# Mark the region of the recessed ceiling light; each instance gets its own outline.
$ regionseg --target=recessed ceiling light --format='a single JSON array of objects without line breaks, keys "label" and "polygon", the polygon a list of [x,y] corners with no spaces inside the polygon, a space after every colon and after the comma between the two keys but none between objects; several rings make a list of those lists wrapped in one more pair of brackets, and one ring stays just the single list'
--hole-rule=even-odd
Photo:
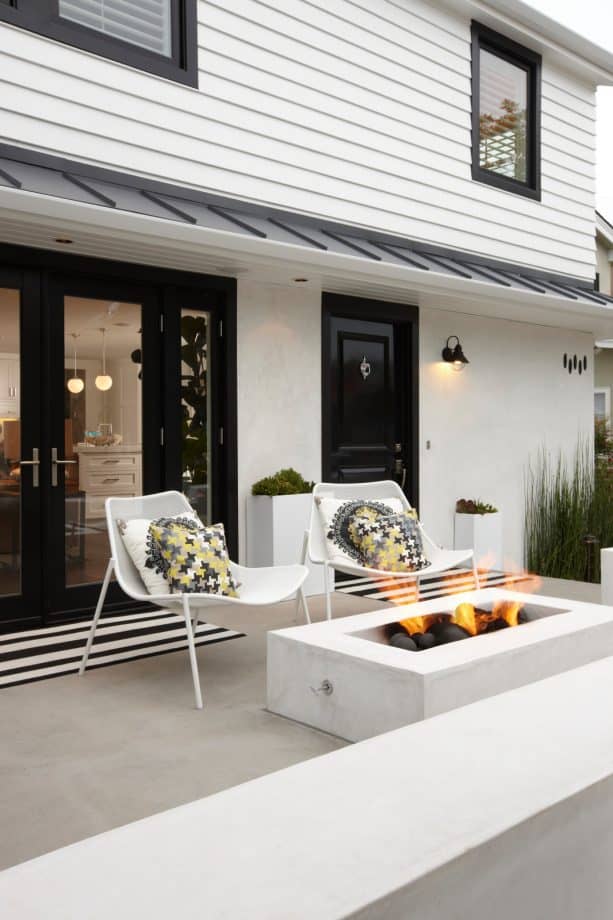
[{"label": "recessed ceiling light", "polygon": [[55,242],[61,244],[68,245],[73,243],[73,240],[69,238],[65,238],[59,237],[61,238],[55,238]]},{"label": "recessed ceiling light", "polygon": [[301,277],[297,277],[292,280],[296,283],[307,283],[309,279]]}]

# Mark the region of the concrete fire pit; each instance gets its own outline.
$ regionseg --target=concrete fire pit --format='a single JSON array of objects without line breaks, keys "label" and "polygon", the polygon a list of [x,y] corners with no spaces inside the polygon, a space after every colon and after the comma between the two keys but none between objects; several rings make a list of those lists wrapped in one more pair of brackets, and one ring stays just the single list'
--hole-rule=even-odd
[{"label": "concrete fire pit", "polygon": [[[613,655],[613,608],[596,605],[530,595],[492,588],[371,613],[268,633],[267,696],[268,710],[352,741],[358,741]],[[461,602],[488,607],[500,600],[522,601],[531,622],[416,652],[387,645],[392,624],[407,618],[436,614],[451,614]]]}]

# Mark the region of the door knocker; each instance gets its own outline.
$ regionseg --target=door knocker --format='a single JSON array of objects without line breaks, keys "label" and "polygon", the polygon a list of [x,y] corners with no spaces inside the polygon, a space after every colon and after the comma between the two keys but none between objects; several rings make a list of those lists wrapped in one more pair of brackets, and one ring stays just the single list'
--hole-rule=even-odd
[{"label": "door knocker", "polygon": [[364,381],[368,378],[371,373],[371,365],[367,360],[365,355],[364,355],[360,364],[359,368]]}]

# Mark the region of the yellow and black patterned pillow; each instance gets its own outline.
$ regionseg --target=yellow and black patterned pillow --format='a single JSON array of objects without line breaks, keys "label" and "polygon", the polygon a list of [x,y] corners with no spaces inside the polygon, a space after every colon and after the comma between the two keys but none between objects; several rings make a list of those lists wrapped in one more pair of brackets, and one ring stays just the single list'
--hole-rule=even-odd
[{"label": "yellow and black patterned pillow", "polygon": [[354,518],[353,525],[355,540],[365,566],[375,570],[394,572],[405,571],[410,572],[417,571],[430,565],[424,553],[417,516],[414,510],[379,517],[375,519],[363,516]]},{"label": "yellow and black patterned pillow", "polygon": [[171,593],[202,593],[238,597],[238,586],[232,575],[226,544],[223,524],[203,525],[200,521],[163,519],[151,522],[149,529],[150,539],[156,550],[156,561],[170,587]]},{"label": "yellow and black patterned pillow", "polygon": [[355,523],[357,518],[366,517],[375,520],[382,516],[402,511],[402,505],[399,499],[391,498],[378,501],[363,499],[341,500],[322,497],[316,499],[325,532],[327,554],[330,561],[338,565],[349,565],[362,564],[360,549],[356,542]]}]

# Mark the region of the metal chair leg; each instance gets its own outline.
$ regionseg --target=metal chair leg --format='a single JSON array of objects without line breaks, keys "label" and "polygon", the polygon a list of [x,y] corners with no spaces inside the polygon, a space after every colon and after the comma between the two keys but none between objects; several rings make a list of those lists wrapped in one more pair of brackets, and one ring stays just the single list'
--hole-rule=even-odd
[{"label": "metal chair leg", "polygon": [[111,558],[108,563],[99,597],[87,641],[85,649],[78,674],[82,676],[86,668],[88,658],[90,653],[99,619],[102,612],[104,602],[114,567],[114,559]]},{"label": "metal chair leg", "polygon": [[325,589],[326,611],[326,616],[327,620],[331,620],[332,616],[331,603],[330,576],[330,568],[328,563],[324,563]]},{"label": "metal chair leg", "polygon": [[192,626],[188,595],[183,594],[183,609],[187,634],[189,655],[192,673],[196,704],[196,708],[201,709],[203,708],[198,668]]},{"label": "metal chair leg", "polygon": [[312,621],[311,620],[310,613],[307,602],[302,585],[297,592],[297,611],[301,603],[302,605],[307,623],[310,625]]},{"label": "metal chair leg", "polygon": [[[304,596],[301,591],[296,593],[296,600],[295,615],[297,619],[299,617],[301,604],[303,606],[306,616],[308,624],[311,622],[310,617]],[[309,531],[305,531],[304,535],[300,561],[301,565],[305,565],[307,556],[308,549]]]}]

